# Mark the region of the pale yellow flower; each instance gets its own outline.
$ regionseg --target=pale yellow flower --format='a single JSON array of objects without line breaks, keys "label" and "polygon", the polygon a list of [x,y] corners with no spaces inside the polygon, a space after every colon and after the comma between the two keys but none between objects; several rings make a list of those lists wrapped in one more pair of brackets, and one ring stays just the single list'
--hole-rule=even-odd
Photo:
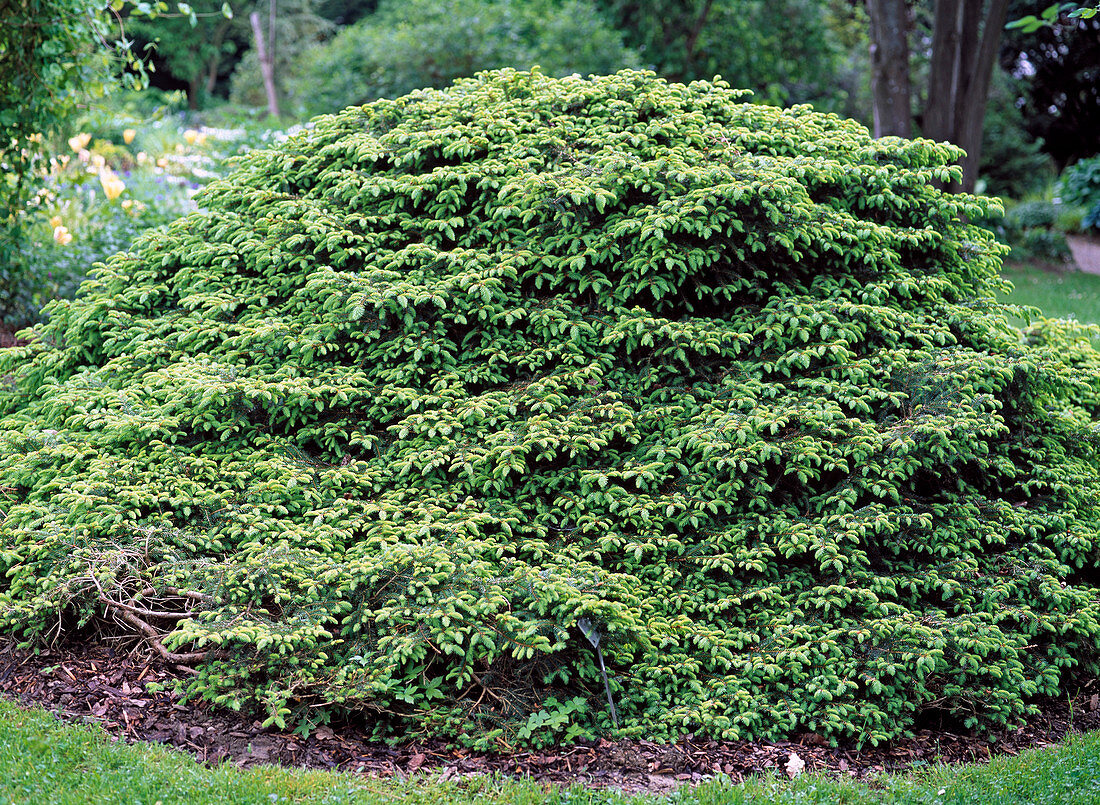
[{"label": "pale yellow flower", "polygon": [[144,165],[149,159],[148,155],[145,151],[140,151],[137,155],[137,160],[138,164]]},{"label": "pale yellow flower", "polygon": [[199,135],[197,131],[193,129],[185,130],[183,135],[186,142],[190,145],[194,145]]},{"label": "pale yellow flower", "polygon": [[126,210],[128,210],[132,207],[133,203],[133,199],[127,199],[121,202],[121,207]]},{"label": "pale yellow flower", "polygon": [[51,227],[55,229],[62,226],[63,221],[60,216],[53,216],[49,222]]},{"label": "pale yellow flower", "polygon": [[102,155],[97,153],[98,154],[92,154],[91,159],[92,165],[96,168],[101,169],[105,167],[106,161]]},{"label": "pale yellow flower", "polygon": [[54,228],[53,234],[53,238],[59,245],[66,245],[72,241],[73,237],[64,226],[58,226]]},{"label": "pale yellow flower", "polygon": [[161,157],[156,160],[156,165],[161,168],[166,168],[168,165],[168,161],[166,157]]},{"label": "pale yellow flower", "polygon": [[90,141],[91,137],[90,133],[82,133],[68,139],[68,145],[74,152],[78,152],[85,148]]},{"label": "pale yellow flower", "polygon": [[134,139],[136,135],[136,130],[128,128],[123,131],[123,138],[125,144],[130,144]]},{"label": "pale yellow flower", "polygon": [[100,181],[107,199],[112,201],[118,197],[126,188],[125,184],[114,173],[109,170],[105,170],[100,175]]}]

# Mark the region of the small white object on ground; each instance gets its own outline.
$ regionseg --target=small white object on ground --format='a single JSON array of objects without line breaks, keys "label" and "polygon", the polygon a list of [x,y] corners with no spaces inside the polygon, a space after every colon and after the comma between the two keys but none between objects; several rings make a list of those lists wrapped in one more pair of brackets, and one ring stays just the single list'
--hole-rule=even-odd
[{"label": "small white object on ground", "polygon": [[787,775],[792,779],[802,772],[806,764],[796,753],[791,752],[786,766]]}]

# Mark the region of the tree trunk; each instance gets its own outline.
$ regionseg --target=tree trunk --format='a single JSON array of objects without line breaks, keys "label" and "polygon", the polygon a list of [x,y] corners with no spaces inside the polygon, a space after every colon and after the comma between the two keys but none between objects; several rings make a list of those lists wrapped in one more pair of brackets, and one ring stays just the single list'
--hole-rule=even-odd
[{"label": "tree trunk", "polygon": [[[270,0],[268,26],[268,38],[266,43],[271,64],[274,66],[276,60],[275,56],[276,50],[276,31],[275,27],[276,17],[276,4],[277,0]],[[274,79],[274,71],[273,73],[273,81]]]},{"label": "tree trunk", "polygon": [[964,39],[962,26],[963,6],[974,2],[965,3],[960,0],[936,0],[932,42],[932,55],[927,96],[921,122],[921,129],[923,136],[939,141],[955,141],[954,123],[956,110],[960,97],[960,52]]},{"label": "tree trunk", "polygon": [[871,77],[874,119],[874,136],[879,137],[891,135],[905,137],[911,136],[909,48],[909,16],[906,0],[867,0],[871,32]]},{"label": "tree trunk", "polygon": [[274,79],[274,61],[271,53],[265,46],[264,38],[259,13],[253,11],[250,15],[250,20],[256,44],[257,53],[268,103],[268,112],[270,116],[279,117],[279,110]]},{"label": "tree trunk", "polygon": [[992,74],[996,61],[1007,16],[1008,0],[992,0],[979,45],[973,52],[972,68],[965,95],[957,108],[956,143],[968,153],[961,162],[963,169],[963,178],[961,184],[952,184],[951,191],[974,192],[980,163],[984,120]]},{"label": "tree trunk", "polygon": [[693,24],[687,38],[686,45],[685,69],[689,70],[696,57],[696,48],[699,37],[705,25],[713,4],[713,0],[705,0],[704,6],[699,15]]},{"label": "tree trunk", "polygon": [[953,192],[974,192],[981,154],[982,134],[988,91],[1007,14],[1008,0],[992,0],[987,11],[984,0],[936,0],[929,88],[925,113],[922,122],[922,135],[934,140],[951,142],[967,152],[962,161],[963,181],[949,186]]},{"label": "tree trunk", "polygon": [[224,40],[225,35],[229,29],[231,21],[223,18],[216,29],[213,38],[214,54],[208,63],[207,72],[206,90],[208,94],[212,95],[215,89],[220,61],[221,46]]}]

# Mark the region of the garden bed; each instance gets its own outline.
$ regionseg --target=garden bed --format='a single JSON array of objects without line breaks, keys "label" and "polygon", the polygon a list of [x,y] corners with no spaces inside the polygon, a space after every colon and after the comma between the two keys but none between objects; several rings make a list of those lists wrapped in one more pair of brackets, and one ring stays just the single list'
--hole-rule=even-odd
[{"label": "garden bed", "polygon": [[241,767],[266,764],[358,772],[373,777],[405,776],[417,771],[440,773],[447,780],[491,771],[563,785],[578,782],[594,787],[614,787],[629,791],[661,792],[723,774],[739,781],[752,774],[784,770],[793,752],[805,763],[805,771],[825,771],[860,779],[885,772],[903,771],[941,762],[959,763],[988,760],[992,757],[1050,745],[1070,734],[1100,729],[1100,684],[1095,680],[1068,700],[1040,700],[1041,713],[1020,729],[995,733],[994,741],[937,724],[916,731],[916,737],[861,751],[844,744],[832,749],[816,734],[804,734],[794,741],[719,741],[688,738],[666,745],[645,741],[591,741],[555,750],[489,754],[451,748],[442,741],[389,746],[364,740],[364,730],[354,724],[318,730],[307,738],[283,731],[262,728],[257,720],[201,702],[183,704],[169,691],[148,692],[148,683],[169,688],[183,674],[140,647],[129,651],[115,650],[98,643],[69,641],[36,655],[7,643],[0,648],[0,694],[24,704],[39,704],[67,720],[97,722],[116,740],[161,742],[187,752],[205,763],[233,762]]}]

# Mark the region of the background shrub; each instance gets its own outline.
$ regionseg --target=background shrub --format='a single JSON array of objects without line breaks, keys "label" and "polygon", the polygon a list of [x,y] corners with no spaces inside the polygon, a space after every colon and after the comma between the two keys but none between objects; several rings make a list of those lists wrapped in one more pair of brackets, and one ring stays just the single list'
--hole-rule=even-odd
[{"label": "background shrub", "polygon": [[45,286],[46,279],[41,272],[36,272],[23,256],[27,249],[27,233],[13,221],[0,224],[0,247],[8,251],[9,257],[0,263],[0,324],[12,331],[20,329],[37,320],[37,312],[44,302]]},{"label": "background shrub", "polygon": [[169,660],[199,665],[186,690],[283,726],[363,715],[380,739],[441,735],[479,746],[544,745],[604,734],[669,739],[687,731],[724,738],[775,737],[808,730],[874,744],[910,732],[923,713],[947,713],[967,726],[1004,726],[1033,711],[1032,696],[1062,692],[1099,671],[1100,360],[1070,322],[1043,322],[1022,338],[994,301],[1002,248],[977,224],[997,203],[935,188],[958,174],[956,148],[924,140],[872,139],[863,127],[832,115],[754,105],[722,82],[672,86],[642,71],[586,80],[506,70],[327,116],[279,146],[246,154],[233,174],[201,191],[201,210],[147,235],[97,271],[75,300],[52,303],[33,343],[0,353],[0,459],[6,515],[0,522],[0,625],[30,642],[82,624],[150,639]]},{"label": "background shrub", "polygon": [[859,106],[860,65],[865,60],[869,43],[863,30],[866,14],[853,4],[825,3],[808,0],[741,0],[735,3],[710,3],[699,5],[668,0],[596,0],[597,4],[626,35],[628,45],[637,49],[647,64],[665,78],[685,83],[718,75],[737,86],[753,89],[756,101],[777,105],[809,103],[827,111],[854,110]]},{"label": "background shrub", "polygon": [[1048,200],[1033,200],[1008,205],[1004,217],[991,220],[990,226],[1001,235],[1010,248],[1009,259],[1018,262],[1024,262],[1036,260],[1060,265],[1070,262],[1071,257],[1062,226],[1063,206]]},{"label": "background shrub", "polygon": [[422,87],[438,88],[481,70],[508,67],[526,68],[538,64],[547,75],[604,74],[639,65],[638,57],[622,43],[622,35],[609,26],[589,0],[391,0],[380,4],[377,12],[340,32],[329,44],[304,53],[302,65],[286,80],[290,104],[310,114],[329,112],[381,98],[395,98]]},{"label": "background shrub", "polygon": [[1100,231],[1100,154],[1093,157],[1079,161],[1065,171],[1062,177],[1059,188],[1062,201],[1067,204],[1080,206],[1085,211],[1080,226],[1085,230]]}]

